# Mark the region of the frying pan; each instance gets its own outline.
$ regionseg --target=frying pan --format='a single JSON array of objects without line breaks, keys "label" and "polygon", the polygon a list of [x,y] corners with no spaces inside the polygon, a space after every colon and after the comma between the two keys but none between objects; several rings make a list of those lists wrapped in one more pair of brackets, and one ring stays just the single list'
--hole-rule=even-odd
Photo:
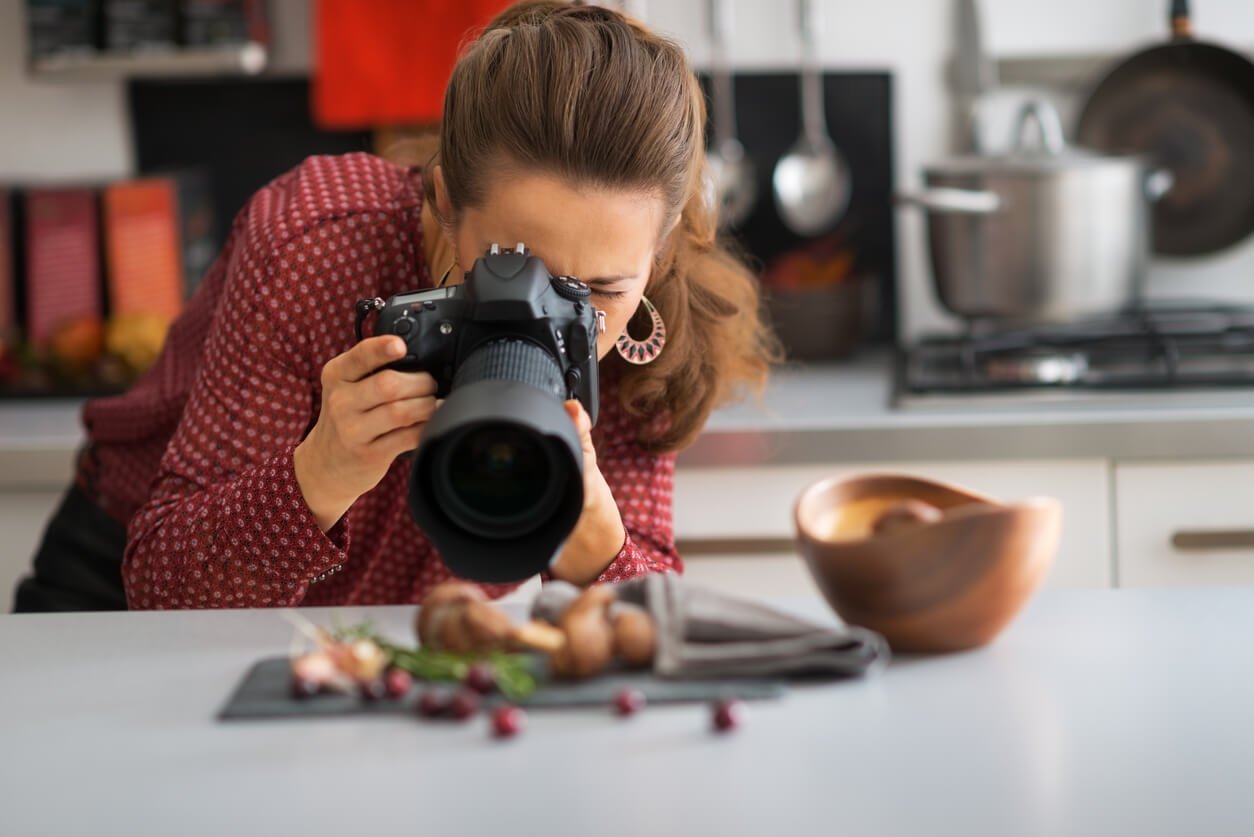
[{"label": "frying pan", "polygon": [[1170,170],[1174,177],[1173,186],[1153,208],[1152,249],[1162,255],[1187,256],[1210,254],[1238,243],[1254,230],[1254,63],[1242,55],[1224,47],[1194,39],[1187,0],[1172,0],[1170,8],[1171,41],[1131,54],[1100,79],[1082,107],[1076,132],[1078,144],[1112,153],[1141,153],[1150,158],[1152,164]]}]

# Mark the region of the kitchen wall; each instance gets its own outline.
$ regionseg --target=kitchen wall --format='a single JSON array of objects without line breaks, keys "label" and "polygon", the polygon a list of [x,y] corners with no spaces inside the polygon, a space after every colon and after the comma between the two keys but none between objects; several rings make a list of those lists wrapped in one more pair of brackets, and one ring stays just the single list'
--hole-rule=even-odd
[{"label": "kitchen wall", "polygon": [[[946,0],[819,0],[823,64],[834,70],[890,69],[895,75],[896,170],[902,187],[918,184],[920,167],[949,153],[950,103],[944,79],[952,35],[952,4]],[[130,173],[132,167],[122,83],[112,81],[83,84],[26,79],[24,68],[23,19],[19,0],[0,1],[0,180],[115,176]],[[988,48],[1000,57],[1106,52],[1114,57],[1164,36],[1167,0],[983,0],[985,38]],[[1204,296],[1254,302],[1254,245],[1252,241],[1217,255],[1191,260],[1154,260],[1148,290],[1152,297]],[[735,22],[730,54],[735,64],[751,69],[788,69],[796,57],[795,4],[786,0],[731,0]],[[902,333],[908,336],[954,325],[937,307],[930,289],[921,219],[908,209],[900,211],[898,235]],[[703,0],[626,0],[626,8],[685,43],[698,67],[709,60]],[[1243,48],[1254,48],[1254,20],[1250,0],[1194,0],[1195,28],[1200,36]],[[309,71],[309,4],[303,0],[274,0],[276,73]],[[1029,91],[1015,88],[994,95],[987,132],[989,143],[1003,146],[1015,106]],[[1077,103],[1074,95],[1056,97],[1068,123]]]}]

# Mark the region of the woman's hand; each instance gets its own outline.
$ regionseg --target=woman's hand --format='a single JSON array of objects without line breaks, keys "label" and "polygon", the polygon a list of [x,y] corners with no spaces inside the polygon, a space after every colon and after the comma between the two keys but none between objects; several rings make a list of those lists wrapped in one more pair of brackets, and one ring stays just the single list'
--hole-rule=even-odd
[{"label": "woman's hand", "polygon": [[616,557],[626,540],[626,532],[616,503],[608,484],[598,468],[596,452],[591,439],[591,421],[581,403],[576,400],[565,401],[565,407],[579,433],[583,451],[584,500],[582,513],[561,554],[552,567],[552,576],[583,586],[592,583]]},{"label": "woman's hand", "polygon": [[380,368],[404,355],[406,346],[401,338],[390,334],[366,339],[326,363],[322,371],[322,407],[317,423],[294,451],[295,478],[322,531],[331,529],[357,498],[378,484],[398,455],[417,447],[423,427],[436,409],[436,381],[426,372],[404,372]]}]

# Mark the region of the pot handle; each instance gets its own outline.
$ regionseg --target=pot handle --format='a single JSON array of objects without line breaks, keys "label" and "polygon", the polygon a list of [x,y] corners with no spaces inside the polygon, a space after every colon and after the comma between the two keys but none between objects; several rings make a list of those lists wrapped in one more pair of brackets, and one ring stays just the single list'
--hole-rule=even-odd
[{"label": "pot handle", "polygon": [[1189,41],[1193,39],[1193,34],[1188,0],[1172,0],[1169,12],[1169,24],[1173,41]]},{"label": "pot handle", "polygon": [[1147,173],[1145,177],[1144,186],[1147,198],[1152,202],[1156,202],[1166,195],[1175,183],[1175,174],[1168,168],[1158,168]]},{"label": "pot handle", "polygon": [[988,215],[999,211],[1003,205],[1000,197],[996,192],[969,190],[946,187],[935,187],[918,192],[897,194],[897,202],[903,204],[917,206],[932,212],[948,214],[975,215]]},{"label": "pot handle", "polygon": [[1030,150],[1025,143],[1027,123],[1030,119],[1036,123],[1040,139],[1040,146],[1049,156],[1058,156],[1066,150],[1066,144],[1060,118],[1056,109],[1051,103],[1042,99],[1035,99],[1024,102],[1017,115],[1012,146],[1016,152],[1025,152]]}]

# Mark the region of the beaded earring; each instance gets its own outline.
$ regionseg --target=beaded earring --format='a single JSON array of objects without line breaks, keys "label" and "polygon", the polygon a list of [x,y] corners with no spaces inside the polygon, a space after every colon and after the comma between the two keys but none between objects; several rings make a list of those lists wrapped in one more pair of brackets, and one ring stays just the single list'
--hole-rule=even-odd
[{"label": "beaded earring", "polygon": [[629,363],[636,365],[644,365],[654,360],[662,350],[666,341],[666,328],[661,316],[654,306],[646,297],[642,296],[640,301],[651,317],[652,329],[649,335],[642,340],[634,340],[626,330],[616,339],[615,347],[620,356]]}]

